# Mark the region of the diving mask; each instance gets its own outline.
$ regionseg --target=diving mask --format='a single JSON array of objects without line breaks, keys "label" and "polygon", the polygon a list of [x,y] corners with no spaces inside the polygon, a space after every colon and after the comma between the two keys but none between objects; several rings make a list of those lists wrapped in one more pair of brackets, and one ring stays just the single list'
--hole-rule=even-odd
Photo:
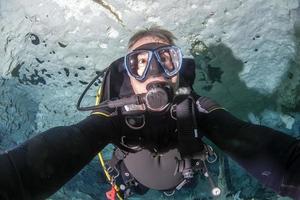
[{"label": "diving mask", "polygon": [[124,57],[125,68],[126,68],[128,74],[133,77],[138,81],[142,81],[146,80],[149,75],[163,74],[166,78],[170,78],[174,76],[178,73],[181,68],[182,64],[182,53],[179,47],[173,45],[169,45],[153,43],[149,43],[141,46],[129,53]]}]

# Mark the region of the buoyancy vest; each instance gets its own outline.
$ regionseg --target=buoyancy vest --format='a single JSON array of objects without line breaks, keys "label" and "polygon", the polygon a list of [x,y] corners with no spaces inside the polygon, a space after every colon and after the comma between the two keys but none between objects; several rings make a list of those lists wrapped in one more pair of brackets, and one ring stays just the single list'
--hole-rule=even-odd
[{"label": "buoyancy vest", "polygon": [[[196,171],[205,168],[205,161],[201,162],[197,161],[193,162],[192,157],[184,158],[183,160],[180,150],[174,146],[169,146],[162,151],[153,147],[154,151],[150,151],[149,148],[142,148],[138,145],[136,146],[126,142],[127,138],[122,138],[121,145],[115,148],[112,159],[105,162],[101,153],[99,155],[102,166],[108,179],[113,185],[113,191],[119,192],[118,197],[120,198],[128,196],[128,187],[136,186],[139,184],[144,187],[159,190],[164,192],[179,189],[187,183],[187,179]],[[120,99],[134,95],[133,89],[130,83],[130,80],[123,63],[124,58],[119,58],[106,68],[101,87],[98,91],[96,104],[115,99]],[[121,110],[110,108],[102,108],[93,110],[93,114],[100,114],[108,117],[114,115],[123,115],[119,117],[125,120],[122,130],[126,130],[130,129],[134,132],[138,131],[151,132],[147,135],[151,137],[157,133],[155,137],[159,137],[164,134],[157,134],[159,131],[152,129],[151,124],[156,126],[167,127],[168,131],[174,132],[178,131],[178,124],[170,111],[164,118],[165,121],[157,121],[157,117],[147,115],[147,113],[143,114],[132,115],[132,112],[128,115]],[[184,58],[181,69],[179,73],[179,87],[189,88],[193,92],[193,85],[195,78],[195,63],[193,59],[188,58]],[[122,184],[118,186],[115,184],[117,177],[127,177],[130,176],[129,180],[134,179],[134,184],[130,181],[130,186]],[[211,149],[203,146],[203,154],[212,154]],[[196,145],[202,144],[201,137]],[[120,162],[123,166],[123,171],[120,171]],[[164,135],[170,136],[173,133],[168,133]],[[188,170],[184,171],[186,166],[189,166]],[[166,138],[156,140],[160,142]]]}]

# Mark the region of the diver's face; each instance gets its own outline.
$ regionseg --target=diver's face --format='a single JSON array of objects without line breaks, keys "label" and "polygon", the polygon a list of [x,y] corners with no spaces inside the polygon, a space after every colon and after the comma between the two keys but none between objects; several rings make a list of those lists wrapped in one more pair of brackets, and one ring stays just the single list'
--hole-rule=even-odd
[{"label": "diver's face", "polygon": [[[142,82],[137,80],[133,77],[129,76],[131,84],[135,93],[135,94],[139,94],[146,93],[147,91],[146,87],[149,83],[154,82],[162,82],[167,83],[173,87],[174,91],[177,89],[178,83],[178,75],[172,76],[174,77],[168,78],[164,77],[162,73],[154,75],[150,75],[146,80]],[[157,43],[157,45],[169,45],[169,43],[159,38],[155,37],[151,37],[147,36],[140,39],[129,49],[129,52],[134,50],[143,45],[153,43]],[[147,60],[146,55],[141,54],[140,56],[139,54],[138,61],[139,68],[142,72],[144,66],[145,67],[147,66],[145,65]],[[155,62],[151,64],[157,64]],[[136,72],[139,73],[139,71]]]}]

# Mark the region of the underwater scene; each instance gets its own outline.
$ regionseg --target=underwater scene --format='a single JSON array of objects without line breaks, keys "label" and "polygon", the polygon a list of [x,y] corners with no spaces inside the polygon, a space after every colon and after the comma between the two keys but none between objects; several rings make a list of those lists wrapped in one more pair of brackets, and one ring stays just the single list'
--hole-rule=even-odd
[{"label": "underwater scene", "polygon": [[[181,49],[183,58],[193,58],[195,63],[195,77],[193,88],[197,94],[211,98],[236,117],[252,124],[266,126],[285,133],[295,138],[300,138],[300,0],[220,0],[185,0],[181,1],[171,0],[166,1],[160,0],[46,0],[0,0],[0,152],[12,149],[38,134],[54,127],[76,124],[90,115],[91,111],[81,112],[76,109],[78,99],[90,82],[115,60],[126,55],[128,51],[128,40],[139,30],[155,26],[171,31],[176,36],[175,45]],[[206,137],[204,141],[212,147],[217,159],[207,163],[209,175],[200,172],[195,174],[192,183],[171,191],[164,192],[151,189],[143,194],[132,194],[127,198],[131,200],[208,200],[212,199],[223,200],[288,200],[293,198],[279,195],[252,176],[232,158]],[[107,192],[112,189],[97,155],[69,181],[47,199],[52,200],[93,200],[106,199]],[[82,105],[95,105],[98,91],[104,81],[104,76],[100,76],[91,86],[82,101]],[[103,160],[111,159],[114,146],[110,143],[102,151]],[[116,83],[121,80],[111,79]],[[251,144],[254,149],[257,145]]]}]

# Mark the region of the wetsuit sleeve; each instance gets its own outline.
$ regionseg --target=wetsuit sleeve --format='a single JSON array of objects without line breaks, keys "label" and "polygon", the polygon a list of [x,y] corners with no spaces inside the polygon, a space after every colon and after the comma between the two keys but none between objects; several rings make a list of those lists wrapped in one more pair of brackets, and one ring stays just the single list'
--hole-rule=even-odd
[{"label": "wetsuit sleeve", "polygon": [[17,147],[0,155],[0,199],[45,199],[55,192],[81,170],[84,166],[90,162],[97,153],[107,144],[112,141],[111,135],[115,130],[111,119],[95,115],[91,115],[79,123],[74,125],[68,126],[55,127],[35,136]]},{"label": "wetsuit sleeve", "polygon": [[203,100],[200,107],[198,101],[198,114],[197,116],[199,125],[206,137],[214,143],[263,184],[284,196],[289,196],[300,200],[300,142],[291,136],[264,126],[255,125],[240,120],[210,100]]}]

